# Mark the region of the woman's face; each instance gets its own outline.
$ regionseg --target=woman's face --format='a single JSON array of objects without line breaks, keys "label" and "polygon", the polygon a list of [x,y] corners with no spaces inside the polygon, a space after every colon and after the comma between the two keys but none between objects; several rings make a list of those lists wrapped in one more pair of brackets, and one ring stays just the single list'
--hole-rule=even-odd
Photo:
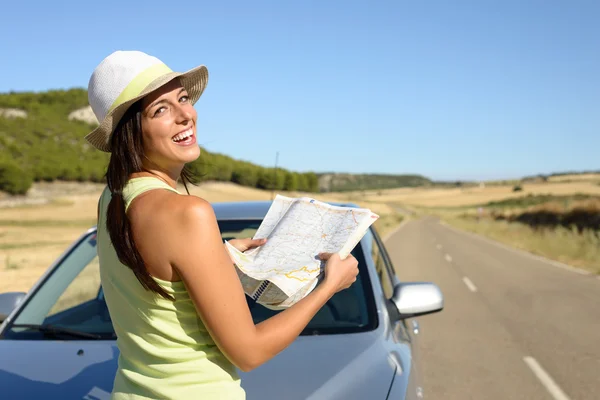
[{"label": "woman's face", "polygon": [[187,163],[196,160],[200,154],[200,150],[196,140],[196,130],[197,112],[189,101],[187,92],[177,79],[176,79],[158,89],[145,97],[142,102],[142,128],[144,155],[158,167],[166,171],[180,169]]}]

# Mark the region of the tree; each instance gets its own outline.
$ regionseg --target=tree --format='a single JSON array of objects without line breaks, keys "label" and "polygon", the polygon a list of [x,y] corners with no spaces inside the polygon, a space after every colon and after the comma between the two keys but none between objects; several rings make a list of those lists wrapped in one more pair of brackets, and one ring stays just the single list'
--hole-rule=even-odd
[{"label": "tree", "polygon": [[21,168],[18,164],[10,161],[0,161],[0,190],[7,192],[14,195],[25,194],[31,186],[34,181],[30,172]]},{"label": "tree", "polygon": [[255,167],[248,163],[243,162],[239,162],[234,165],[233,169],[231,181],[238,184],[246,186],[256,187],[259,175],[259,168]]},{"label": "tree", "polygon": [[267,169],[262,169],[259,173],[258,179],[256,185],[257,188],[262,189],[267,189],[265,190],[273,189],[274,181],[273,176],[273,172]]},{"label": "tree", "polygon": [[284,187],[283,189],[287,191],[296,191],[298,187],[298,181],[297,174],[287,171],[285,173]]},{"label": "tree", "polygon": [[281,169],[276,169],[274,175],[274,187],[272,187],[276,190],[283,190],[285,185],[286,173],[286,171]]},{"label": "tree", "polygon": [[312,172],[308,172],[310,173],[306,173],[307,189],[309,192],[313,192],[315,193],[319,191],[319,189],[318,178],[316,174]]},{"label": "tree", "polygon": [[297,178],[297,190],[305,192],[309,191],[309,185],[307,176],[304,174],[296,174]]}]

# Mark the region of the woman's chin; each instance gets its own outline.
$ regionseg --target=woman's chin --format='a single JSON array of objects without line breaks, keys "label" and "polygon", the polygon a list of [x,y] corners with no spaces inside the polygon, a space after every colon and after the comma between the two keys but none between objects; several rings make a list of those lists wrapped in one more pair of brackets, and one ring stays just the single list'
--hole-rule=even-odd
[{"label": "woman's chin", "polygon": [[199,146],[192,146],[189,148],[185,149],[185,151],[181,151],[181,160],[185,163],[189,163],[194,161],[198,159],[200,155],[201,152]]}]

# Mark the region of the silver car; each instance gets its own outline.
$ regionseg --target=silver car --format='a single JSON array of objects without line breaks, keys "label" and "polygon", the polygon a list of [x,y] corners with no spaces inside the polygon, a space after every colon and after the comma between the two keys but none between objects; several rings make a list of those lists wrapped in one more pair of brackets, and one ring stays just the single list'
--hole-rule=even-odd
[{"label": "silver car", "polygon": [[[298,338],[287,349],[262,366],[248,373],[239,372],[249,400],[341,399],[379,400],[390,399],[412,400],[425,398],[418,374],[417,342],[419,327],[415,317],[439,311],[443,309],[443,297],[438,287],[431,283],[409,283],[398,280],[382,240],[374,229],[370,229],[352,253],[359,262],[359,278],[350,288],[336,294],[317,314]],[[28,293],[0,293],[0,372],[0,397],[8,399],[108,399],[112,388],[119,352],[115,342],[116,338],[101,289],[96,244],[96,229],[92,228],[83,234],[46,272]],[[224,240],[233,238],[253,236],[270,206],[270,202],[213,203]],[[247,297],[253,319],[257,323],[277,313],[255,303]]]}]

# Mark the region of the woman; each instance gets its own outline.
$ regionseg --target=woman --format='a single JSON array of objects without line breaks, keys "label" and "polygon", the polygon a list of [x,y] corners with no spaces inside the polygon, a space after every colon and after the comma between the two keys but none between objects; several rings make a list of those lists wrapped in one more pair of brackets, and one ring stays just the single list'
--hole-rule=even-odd
[{"label": "woman", "polygon": [[[290,345],[317,312],[335,293],[348,287],[357,279],[357,261],[351,256],[342,261],[337,254],[322,254],[327,261],[324,280],[314,291],[290,308],[257,325],[253,323],[240,281],[222,240],[213,210],[208,202],[195,196],[180,194],[176,189],[178,180],[187,183],[186,164],[199,158],[200,150],[196,142],[197,115],[193,105],[203,93],[209,76],[203,65],[184,73],[174,73],[157,58],[135,51],[118,51],[105,58],[92,73],[88,89],[90,104],[101,125],[85,137],[95,148],[111,153],[107,174],[107,187],[100,198],[98,210],[98,249],[103,290],[116,333],[120,353],[112,399],[172,398],[177,399],[245,399],[235,367],[247,372],[266,362]],[[247,239],[230,241],[241,252],[259,246],[265,242]]]}]

